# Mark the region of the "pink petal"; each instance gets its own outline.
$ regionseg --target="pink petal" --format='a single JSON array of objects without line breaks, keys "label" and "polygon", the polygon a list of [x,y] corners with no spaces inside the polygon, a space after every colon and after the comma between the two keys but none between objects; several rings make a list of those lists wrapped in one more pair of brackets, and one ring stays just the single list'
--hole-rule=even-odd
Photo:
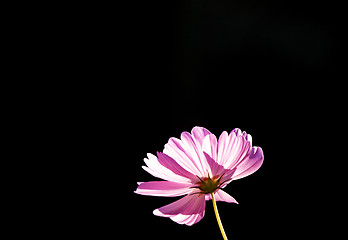
[{"label": "pink petal", "polygon": [[262,149],[259,147],[253,147],[250,152],[250,155],[241,161],[236,167],[236,171],[233,177],[231,178],[234,180],[242,178],[247,176],[253,173],[258,170],[261,166],[263,162],[264,157]]},{"label": "pink petal", "polygon": [[[230,134],[231,135],[227,135],[227,132],[224,132],[220,135],[218,143],[218,160],[219,164],[227,166],[229,159],[230,159],[234,152],[238,138],[233,130]],[[233,159],[232,159],[229,161],[233,161]]]},{"label": "pink petal", "polygon": [[214,193],[215,195],[216,201],[222,201],[230,203],[234,203],[238,204],[238,202],[230,195],[224,191],[220,189]]},{"label": "pink petal", "polygon": [[210,155],[205,152],[203,152],[205,156],[207,162],[209,166],[210,172],[210,177],[213,177],[221,174],[225,172],[226,169],[222,166],[217,163],[214,159],[212,159]]},{"label": "pink petal", "polygon": [[229,141],[229,137],[227,132],[225,130],[220,136],[218,140],[217,150],[217,164],[218,162],[221,166],[224,162],[223,160],[229,158],[225,156],[228,155],[228,151],[232,148],[228,145],[232,145],[231,144]]},{"label": "pink petal", "polygon": [[208,134],[204,139],[202,146],[202,150],[210,156],[215,162],[217,158],[217,140],[215,135],[213,134]]},{"label": "pink petal", "polygon": [[[234,203],[238,204],[238,202],[230,195],[224,191],[220,189],[215,192],[214,191],[214,196],[216,201],[222,201],[230,203]],[[212,199],[210,194],[206,194],[205,199],[207,201]]]},{"label": "pink petal", "polygon": [[[246,139],[242,134],[240,130],[239,129],[231,132],[229,136],[227,147],[229,150],[225,152],[224,156],[223,156],[221,161],[222,161],[225,168],[228,169],[233,169],[249,152],[251,148],[251,142]],[[236,134],[235,132],[237,132],[237,136]]]},{"label": "pink petal", "polygon": [[173,159],[183,168],[192,174],[202,176],[206,175],[206,169],[208,166],[205,160],[202,150],[203,138],[211,133],[207,129],[200,127],[194,127],[192,130],[192,135],[186,131],[181,134],[181,140],[174,138],[170,138],[167,144],[166,144],[163,152],[167,155]]},{"label": "pink petal", "polygon": [[157,152],[158,159],[159,163],[170,170],[175,174],[182,176],[189,179],[193,179],[196,180],[197,178],[195,175],[190,172],[189,172],[186,170],[181,166],[173,159],[167,155],[163,153]]},{"label": "pink petal", "polygon": [[252,137],[249,133],[248,135],[245,131],[243,131],[243,135],[246,140],[250,142],[250,145],[252,145]]},{"label": "pink petal", "polygon": [[203,218],[205,209],[205,200],[204,195],[200,194],[195,194],[193,195],[188,195],[172,203],[157,209],[153,211],[153,215],[164,217],[169,217],[174,221],[180,224],[192,225],[198,222]]},{"label": "pink petal", "polygon": [[195,175],[201,175],[200,167],[199,169],[197,166],[198,163],[192,158],[190,151],[187,150],[187,146],[180,140],[176,138],[170,138],[163,151],[163,153],[164,153],[169,156],[173,159],[181,166],[186,170],[191,173]]},{"label": "pink petal", "polygon": [[223,174],[223,177],[221,179],[221,188],[224,188],[227,184],[231,182],[235,173],[236,169],[235,168],[231,170],[230,169],[226,169]]},{"label": "pink petal", "polygon": [[179,214],[175,216],[169,218],[172,220],[180,224],[185,224],[189,226],[191,226],[196,223],[200,221],[204,216],[204,210],[203,208],[202,212],[195,214],[189,215],[185,215]]},{"label": "pink petal", "polygon": [[185,154],[189,157],[195,166],[199,171],[201,176],[204,175],[205,171],[205,163],[201,161],[201,153],[202,155],[201,146],[197,145],[194,139],[191,135],[191,134],[187,132],[183,132],[181,135],[181,141],[183,142],[183,146],[185,150]]},{"label": "pink petal", "polygon": [[170,181],[174,182],[178,182],[187,183],[192,181],[188,178],[182,175],[179,175],[173,172],[172,169],[169,169],[165,166],[160,163],[161,160],[157,159],[158,158],[154,155],[149,153],[148,156],[148,160],[147,158],[143,159],[147,166],[143,166],[143,169],[148,172],[152,175],[161,179]]},{"label": "pink petal", "polygon": [[236,136],[238,136],[242,135],[242,131],[238,128],[236,128],[231,131],[232,134],[232,132],[235,133]]},{"label": "pink petal", "polygon": [[202,146],[204,138],[208,135],[211,134],[210,131],[202,127],[197,127],[197,126],[193,128],[191,132],[192,135],[195,140],[197,145]]},{"label": "pink petal", "polygon": [[165,181],[149,181],[151,182],[146,182],[140,183],[140,184],[135,192],[135,193],[143,195],[158,196],[171,197],[184,195],[192,192],[192,188],[189,188],[193,185],[191,184],[180,183]]}]

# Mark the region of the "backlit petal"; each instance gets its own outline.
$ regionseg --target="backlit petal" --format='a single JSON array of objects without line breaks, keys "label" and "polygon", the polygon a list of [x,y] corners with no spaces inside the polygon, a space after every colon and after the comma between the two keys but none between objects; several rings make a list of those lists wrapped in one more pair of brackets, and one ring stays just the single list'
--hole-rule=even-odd
[{"label": "backlit petal", "polygon": [[189,193],[192,192],[192,188],[189,188],[193,185],[191,184],[180,183],[165,181],[152,181],[148,182],[144,182],[140,184],[135,192],[135,193],[143,195],[158,196],[171,197],[184,195]]},{"label": "backlit petal", "polygon": [[197,144],[196,143],[194,139],[191,135],[191,134],[187,132],[183,132],[181,135],[181,139],[183,143],[185,151],[185,153],[199,171],[201,176],[203,175],[205,171],[204,172],[205,167],[205,163],[201,161],[201,147]]},{"label": "backlit petal", "polygon": [[[220,189],[214,192],[214,196],[216,201],[222,201],[230,203],[234,203],[238,204],[238,202],[230,195],[224,191]],[[210,194],[206,194],[205,196],[205,200],[207,201],[212,199]]]},{"label": "backlit petal", "polygon": [[217,140],[215,135],[213,134],[208,134],[204,139],[202,146],[202,151],[203,151],[209,155],[215,162],[217,158]]},{"label": "backlit petal", "polygon": [[169,156],[173,159],[181,166],[186,170],[195,175],[201,175],[200,169],[197,166],[198,162],[197,164],[193,158],[192,158],[191,154],[187,149],[188,147],[180,140],[176,138],[170,138],[163,151],[163,153],[164,153]]},{"label": "backlit petal", "polygon": [[181,174],[176,174],[179,172],[173,172],[172,169],[168,169],[169,162],[168,165],[162,164],[160,162],[164,163],[163,162],[163,160],[159,160],[155,155],[149,153],[147,158],[144,159],[145,164],[146,162],[147,167],[143,165],[143,169],[148,172],[154,176],[162,179],[165,180],[176,182],[180,182],[184,183],[191,182],[191,179]]},{"label": "backlit petal", "polygon": [[216,200],[218,201],[222,201],[230,203],[237,203],[238,205],[238,202],[230,195],[224,191],[220,189],[214,193],[215,195]]},{"label": "backlit petal", "polygon": [[173,173],[186,178],[196,180],[197,178],[195,175],[190,172],[186,170],[173,159],[169,156],[163,153],[157,152],[158,160],[159,163],[165,167],[173,172]]},{"label": "backlit petal", "polygon": [[253,147],[251,151],[250,150],[250,155],[244,159],[236,166],[236,170],[232,178],[234,180],[242,178],[247,176],[253,173],[258,170],[261,166],[263,162],[264,157],[262,149],[259,147]]},{"label": "backlit petal", "polygon": [[202,127],[194,127],[191,132],[192,135],[195,140],[197,145],[202,146],[204,138],[208,135],[211,134],[208,130]]},{"label": "backlit petal", "polygon": [[172,203],[157,209],[153,211],[153,215],[164,217],[169,217],[174,221],[180,224],[192,225],[192,224],[196,223],[202,219],[204,215],[205,207],[205,200],[204,195],[200,194],[195,194],[193,195],[188,195]]},{"label": "backlit petal", "polygon": [[242,134],[239,129],[231,132],[231,133],[228,140],[229,142],[227,148],[229,149],[225,153],[222,159],[223,164],[226,169],[233,169],[249,152],[251,148],[251,142],[246,139]]},{"label": "backlit petal", "polygon": [[212,159],[210,155],[205,152],[203,152],[206,160],[209,166],[209,171],[210,177],[214,177],[223,174],[225,171],[224,167],[220,165],[213,159]]}]

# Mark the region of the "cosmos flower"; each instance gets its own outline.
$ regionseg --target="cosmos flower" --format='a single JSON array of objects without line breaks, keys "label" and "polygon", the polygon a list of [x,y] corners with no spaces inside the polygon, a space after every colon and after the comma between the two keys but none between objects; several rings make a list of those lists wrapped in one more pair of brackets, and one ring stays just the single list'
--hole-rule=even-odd
[{"label": "cosmos flower", "polygon": [[[167,197],[185,196],[174,202],[154,210],[152,214],[162,217],[167,217],[180,224],[192,225],[198,222],[203,218],[205,211],[206,201],[213,200],[214,208],[217,218],[218,214],[215,201],[222,201],[230,203],[237,203],[237,201],[229,194],[222,190],[230,182],[247,176],[258,170],[262,164],[264,158],[262,149],[259,147],[252,147],[252,139],[250,135],[244,132],[239,129],[235,129],[228,134],[225,130],[221,135],[218,140],[214,134],[202,127],[194,127],[190,133],[183,132],[180,139],[172,137],[165,146],[163,152],[157,152],[157,156],[149,153],[144,160],[146,165],[142,168],[152,175],[165,181],[161,181],[139,182],[135,193],[145,195]],[[221,229],[222,228],[221,221],[217,220]]]}]

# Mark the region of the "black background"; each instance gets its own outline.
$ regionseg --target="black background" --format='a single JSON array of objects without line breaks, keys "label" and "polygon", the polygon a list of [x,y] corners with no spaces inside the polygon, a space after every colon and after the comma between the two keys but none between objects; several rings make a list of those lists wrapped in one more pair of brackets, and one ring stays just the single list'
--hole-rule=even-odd
[{"label": "black background", "polygon": [[[82,213],[88,223],[81,228],[87,234],[122,236],[132,238],[159,239],[221,239],[211,202],[207,202],[205,217],[198,223],[191,227],[180,225],[167,218],[161,218],[153,215],[152,210],[180,199],[137,195],[133,193],[137,186],[136,182],[158,180],[141,169],[146,154],[161,151],[170,137],[180,137],[180,132],[189,131],[195,126],[204,126],[218,137],[223,132],[239,128],[253,136],[253,145],[262,147],[265,157],[263,166],[254,174],[229,184],[225,190],[239,201],[240,205],[217,202],[225,231],[230,239],[305,237],[328,234],[329,230],[322,227],[330,218],[325,203],[331,190],[323,174],[329,167],[327,163],[329,149],[334,148],[334,134],[342,119],[336,107],[340,106],[343,96],[339,80],[342,73],[342,49],[339,40],[341,18],[334,3],[323,3],[311,1],[275,1],[188,0],[184,1],[145,1],[122,3],[113,7],[105,6],[90,13],[90,27],[97,31],[90,36],[97,41],[90,53],[85,53],[87,58],[99,56],[92,61],[98,63],[99,68],[90,70],[101,83],[93,90],[96,81],[87,84],[93,91],[87,92],[89,107],[97,111],[89,114],[93,133],[85,132],[87,139],[92,139],[93,147],[87,149],[90,161],[84,163],[97,168],[86,173],[91,179],[89,187],[97,192],[89,193],[92,208]],[[76,207],[85,205],[77,202]]]}]

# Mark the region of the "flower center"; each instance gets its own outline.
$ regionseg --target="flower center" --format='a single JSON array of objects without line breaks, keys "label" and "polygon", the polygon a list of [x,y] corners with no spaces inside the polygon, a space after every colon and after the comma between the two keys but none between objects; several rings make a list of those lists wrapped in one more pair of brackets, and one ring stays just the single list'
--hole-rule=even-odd
[{"label": "flower center", "polygon": [[200,182],[196,183],[198,184],[197,188],[199,188],[204,194],[213,193],[220,185],[220,181],[221,177],[217,178],[213,177],[214,178],[206,177],[202,179],[200,177]]}]

